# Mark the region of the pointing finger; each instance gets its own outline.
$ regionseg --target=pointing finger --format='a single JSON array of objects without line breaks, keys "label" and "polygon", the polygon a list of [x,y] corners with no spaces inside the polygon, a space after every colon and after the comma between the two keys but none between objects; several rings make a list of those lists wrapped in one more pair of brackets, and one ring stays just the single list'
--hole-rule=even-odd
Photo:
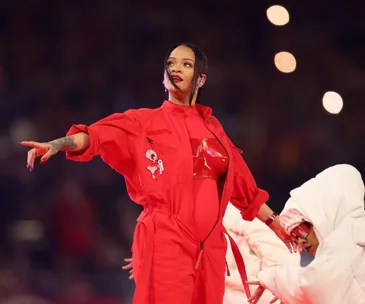
[{"label": "pointing finger", "polygon": [[45,148],[43,143],[41,143],[33,141],[22,141],[18,143],[22,145],[23,146],[25,146],[35,148],[39,148],[43,149]]}]

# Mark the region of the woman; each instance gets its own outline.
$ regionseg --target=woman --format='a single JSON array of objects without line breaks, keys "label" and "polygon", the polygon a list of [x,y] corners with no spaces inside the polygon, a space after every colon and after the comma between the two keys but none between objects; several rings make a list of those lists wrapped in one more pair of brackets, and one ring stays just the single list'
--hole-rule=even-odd
[{"label": "woman", "polygon": [[81,125],[72,126],[67,136],[47,143],[25,142],[20,143],[33,148],[28,153],[28,167],[32,171],[36,157],[43,156],[39,162],[43,163],[59,151],[65,151],[67,158],[77,161],[89,161],[95,156],[99,156],[114,169],[125,177],[128,192],[132,200],[144,206],[136,227],[132,246],[134,275],[136,284],[134,303],[182,303],[217,304],[222,302],[224,291],[226,241],[223,232],[222,219],[229,200],[241,211],[244,219],[251,220],[257,216],[261,221],[266,221],[283,240],[287,238],[275,214],[266,204],[268,193],[258,188],[238,149],[231,142],[209,107],[197,104],[200,89],[206,81],[207,61],[205,56],[196,46],[189,44],[180,44],[170,50],[166,57],[164,73],[164,85],[169,97],[160,108],[131,110],[111,115],[89,126]]}]

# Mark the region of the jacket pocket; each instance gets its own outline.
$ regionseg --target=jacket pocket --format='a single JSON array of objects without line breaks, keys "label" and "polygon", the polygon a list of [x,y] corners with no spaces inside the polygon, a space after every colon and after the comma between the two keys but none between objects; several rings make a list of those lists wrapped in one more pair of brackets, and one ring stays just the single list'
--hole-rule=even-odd
[{"label": "jacket pocket", "polygon": [[146,139],[150,145],[153,145],[162,149],[172,149],[176,147],[177,145],[177,140],[172,131],[167,129],[159,129],[155,130],[146,130],[145,134],[146,138]]}]

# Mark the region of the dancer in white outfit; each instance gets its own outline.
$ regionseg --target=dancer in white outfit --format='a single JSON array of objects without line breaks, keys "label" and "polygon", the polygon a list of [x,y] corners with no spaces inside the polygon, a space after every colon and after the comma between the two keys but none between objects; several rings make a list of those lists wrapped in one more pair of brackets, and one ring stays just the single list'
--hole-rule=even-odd
[{"label": "dancer in white outfit", "polygon": [[[306,267],[302,267],[285,264],[270,267],[263,270],[259,273],[259,280],[261,284],[257,291],[267,288],[285,304],[365,304],[365,222],[364,199],[364,185],[360,174],[353,166],[343,164],[331,167],[325,170],[298,188],[291,191],[290,196],[280,216],[282,224],[286,231],[297,237],[298,245],[314,255],[314,260]],[[255,291],[253,298],[253,304],[257,300]]]}]

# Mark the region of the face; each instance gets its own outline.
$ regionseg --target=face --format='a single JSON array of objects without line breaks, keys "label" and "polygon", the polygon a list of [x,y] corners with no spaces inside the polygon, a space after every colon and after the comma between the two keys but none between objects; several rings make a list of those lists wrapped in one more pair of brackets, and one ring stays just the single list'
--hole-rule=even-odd
[{"label": "face", "polygon": [[[175,88],[169,79],[166,70],[164,76],[164,84],[169,93],[181,98],[182,97],[190,95],[192,89],[193,83],[192,83],[194,75],[195,60],[195,56],[193,50],[186,46],[181,45],[183,46],[179,46],[172,51],[168,59],[167,64],[168,68],[175,83],[180,89]],[[199,77],[197,81],[197,88],[202,85],[204,81],[203,77]]]},{"label": "face", "polygon": [[293,238],[294,236],[297,242],[298,246],[298,247],[310,253],[314,256],[315,256],[317,249],[319,245],[319,242],[312,225],[309,228],[306,224],[302,223],[292,231]]}]

